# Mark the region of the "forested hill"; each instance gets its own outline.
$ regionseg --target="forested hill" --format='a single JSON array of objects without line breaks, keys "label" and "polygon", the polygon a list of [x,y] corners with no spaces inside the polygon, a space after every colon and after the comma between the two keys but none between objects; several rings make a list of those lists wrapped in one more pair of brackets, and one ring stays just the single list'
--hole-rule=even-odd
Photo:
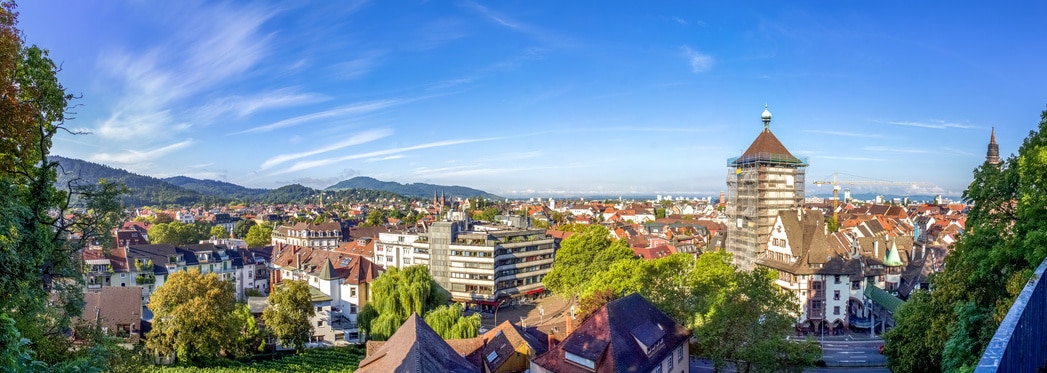
[{"label": "forested hill", "polygon": [[356,188],[360,189],[383,190],[409,197],[424,199],[431,199],[435,195],[442,194],[449,198],[455,197],[468,198],[479,196],[488,199],[502,199],[504,198],[484,191],[471,188],[459,186],[445,186],[422,183],[414,183],[402,184],[395,182],[385,182],[369,177],[358,176],[338,183],[325,189],[328,190],[336,190]]},{"label": "forested hill", "polygon": [[190,206],[201,202],[205,196],[198,192],[183,188],[160,179],[136,174],[123,170],[91,162],[57,156],[52,156],[48,158],[60,164],[56,185],[61,190],[65,190],[69,182],[75,179],[80,179],[79,183],[88,184],[95,184],[101,179],[123,182],[132,193],[123,197],[121,202],[126,206],[162,205],[179,205]]},{"label": "forested hill", "polygon": [[164,178],[163,181],[203,194],[227,198],[240,199],[255,200],[269,192],[271,190],[258,188],[249,188],[226,182],[207,179],[202,180],[183,176],[176,176],[174,177]]},{"label": "forested hill", "polygon": [[[296,184],[288,185],[273,190],[249,188],[226,182],[211,180],[201,180],[183,176],[179,176],[162,179],[132,173],[128,171],[86,161],[56,156],[50,156],[51,161],[57,161],[61,166],[55,186],[64,191],[68,183],[74,179],[80,179],[79,183],[94,184],[100,179],[123,182],[131,192],[120,200],[126,206],[193,206],[223,204],[235,201],[247,203],[257,202],[271,204],[306,203],[319,203],[319,190]],[[363,201],[394,200],[408,200],[404,196],[388,191],[354,188],[327,192],[324,195],[330,200]]]}]

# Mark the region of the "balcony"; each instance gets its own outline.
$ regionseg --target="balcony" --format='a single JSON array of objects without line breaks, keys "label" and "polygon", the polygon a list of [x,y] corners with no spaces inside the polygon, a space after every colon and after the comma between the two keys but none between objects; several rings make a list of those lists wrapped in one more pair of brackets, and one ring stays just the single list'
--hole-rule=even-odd
[{"label": "balcony", "polygon": [[1043,343],[1047,338],[1047,325],[1044,321],[1044,316],[1047,312],[1047,279],[1043,279],[1047,271],[1047,260],[1044,260],[1015,301],[989,343],[975,370],[979,373],[1002,372],[1028,372],[1043,371],[1047,366],[1047,345]]}]

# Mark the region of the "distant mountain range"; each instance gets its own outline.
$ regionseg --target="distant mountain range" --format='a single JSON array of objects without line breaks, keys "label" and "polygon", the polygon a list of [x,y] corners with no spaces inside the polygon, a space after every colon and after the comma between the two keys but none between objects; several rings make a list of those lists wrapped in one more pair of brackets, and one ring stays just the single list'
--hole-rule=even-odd
[{"label": "distant mountain range", "polygon": [[[123,182],[132,192],[121,199],[126,206],[160,206],[175,205],[186,206],[228,203],[232,201],[259,202],[270,204],[305,203],[318,202],[319,190],[296,184],[288,185],[275,189],[249,188],[227,182],[212,180],[203,180],[182,176],[178,176],[161,179],[132,173],[127,171],[92,162],[58,156],[50,156],[51,161],[57,161],[61,166],[56,184],[61,190],[76,178],[81,183],[95,184],[101,179]],[[467,198],[479,195],[491,199],[500,197],[475,189],[457,186],[444,186],[428,184],[401,184],[393,182],[383,182],[372,178],[358,177],[338,183],[324,191],[328,198],[362,201],[385,199],[432,198],[434,192],[443,192],[448,198],[457,197]]]},{"label": "distant mountain range", "polygon": [[324,190],[361,189],[382,190],[391,192],[410,197],[426,199],[442,194],[449,199],[454,197],[465,198],[480,196],[486,199],[500,200],[505,198],[487,192],[471,188],[460,186],[445,186],[422,183],[414,183],[402,184],[395,182],[385,182],[370,177],[358,176],[338,183],[328,187]]}]

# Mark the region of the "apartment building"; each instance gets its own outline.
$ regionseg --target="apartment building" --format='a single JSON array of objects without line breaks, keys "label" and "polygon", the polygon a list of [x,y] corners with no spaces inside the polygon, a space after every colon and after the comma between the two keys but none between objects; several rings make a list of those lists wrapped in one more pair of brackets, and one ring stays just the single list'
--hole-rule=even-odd
[{"label": "apartment building", "polygon": [[[556,246],[554,239],[543,229],[531,229],[517,228],[501,225],[475,224],[465,221],[434,222],[425,233],[421,233],[411,245],[410,257],[411,263],[427,265],[435,281],[451,293],[452,300],[492,307],[504,299],[538,294],[545,291],[542,280],[552,267]],[[402,253],[406,246],[385,244],[384,251],[391,247]]]}]

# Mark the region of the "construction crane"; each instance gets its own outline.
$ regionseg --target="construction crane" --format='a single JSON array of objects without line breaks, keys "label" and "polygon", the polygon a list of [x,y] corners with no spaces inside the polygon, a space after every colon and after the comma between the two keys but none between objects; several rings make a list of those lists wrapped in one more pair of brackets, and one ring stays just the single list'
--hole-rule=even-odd
[{"label": "construction crane", "polygon": [[833,177],[831,181],[813,181],[812,184],[817,185],[833,185],[833,220],[838,224],[840,223],[838,219],[838,208],[839,200],[838,193],[841,185],[850,185],[854,186],[863,185],[924,185],[928,183],[922,182],[899,182],[891,181],[869,180],[838,180],[838,173],[834,172]]}]

